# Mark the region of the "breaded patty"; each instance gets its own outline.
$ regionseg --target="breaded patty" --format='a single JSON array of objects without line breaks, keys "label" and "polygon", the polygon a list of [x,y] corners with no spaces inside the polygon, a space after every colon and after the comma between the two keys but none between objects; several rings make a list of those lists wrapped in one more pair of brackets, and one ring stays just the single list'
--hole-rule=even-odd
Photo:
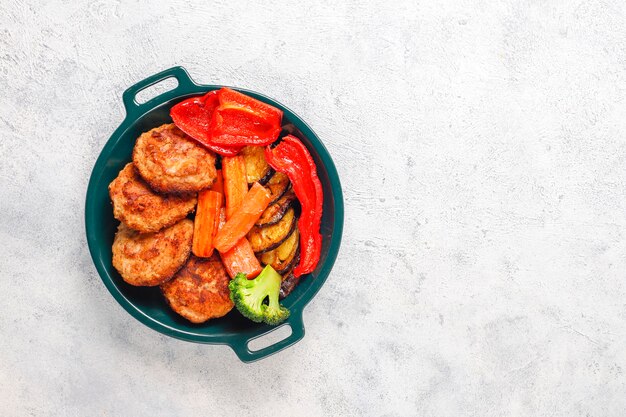
[{"label": "breaded patty", "polygon": [[113,182],[109,186],[109,194],[113,203],[114,217],[133,229],[143,233],[155,232],[165,227],[169,226],[186,217],[194,208],[197,202],[195,194],[179,195],[162,195],[154,192],[137,173],[132,163],[128,163]]},{"label": "breaded patty", "polygon": [[214,255],[210,258],[199,258],[192,255],[185,266],[177,273],[173,279],[161,285],[162,292],[173,310],[193,323],[201,323],[210,319],[225,316],[234,306],[230,299],[228,285],[230,280],[222,263],[218,256]]},{"label": "breaded patty", "polygon": [[215,155],[185,134],[173,124],[165,124],[142,134],[137,140],[133,152],[133,162],[142,178],[156,191],[164,193],[193,193],[210,187],[216,179]]},{"label": "breaded patty", "polygon": [[193,232],[193,221],[185,219],[156,233],[141,234],[121,222],[116,234],[112,248],[113,254],[112,263],[126,282],[135,286],[154,286],[159,285],[172,278],[177,271],[183,266],[189,257],[191,249]]}]

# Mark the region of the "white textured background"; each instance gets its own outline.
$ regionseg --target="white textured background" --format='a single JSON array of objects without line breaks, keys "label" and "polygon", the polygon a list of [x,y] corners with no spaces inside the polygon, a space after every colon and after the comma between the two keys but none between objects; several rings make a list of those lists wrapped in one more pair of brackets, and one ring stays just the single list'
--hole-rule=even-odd
[{"label": "white textured background", "polygon": [[[508,1],[304,2],[190,2],[34,1],[1,0],[0,17],[0,416],[236,415],[351,416],[626,416],[626,172],[626,11],[623,1]],[[122,90],[149,75],[179,63],[199,82],[235,85],[260,91],[285,103],[312,124],[338,164],[346,200],[344,243],[332,275],[305,312],[306,338],[292,348],[258,363],[243,365],[227,347],[195,345],[167,338],[141,325],[119,307],[100,281],[87,251],[83,223],[84,198],[89,174],[102,146],[123,117]]]}]

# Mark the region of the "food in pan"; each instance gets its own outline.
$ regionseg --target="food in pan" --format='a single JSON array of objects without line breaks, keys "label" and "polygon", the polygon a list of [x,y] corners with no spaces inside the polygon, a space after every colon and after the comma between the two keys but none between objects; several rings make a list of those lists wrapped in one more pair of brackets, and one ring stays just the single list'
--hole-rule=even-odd
[{"label": "food in pan", "polygon": [[267,183],[274,173],[273,169],[270,167],[265,158],[264,152],[264,148],[259,146],[246,146],[241,150],[240,154],[243,158],[244,162],[247,181],[250,185],[258,181],[261,185],[265,185]]},{"label": "food in pan", "polygon": [[[249,232],[268,206],[271,197],[268,191],[258,183],[254,183],[239,205],[230,216],[227,215],[226,221],[222,227],[218,230],[214,237],[213,242],[214,247],[221,253],[227,252],[235,246],[237,242],[246,237],[246,234]],[[250,242],[252,246],[254,251],[254,245]]]},{"label": "food in pan", "polygon": [[198,192],[211,186],[216,178],[215,155],[211,152],[187,136],[173,124],[168,124],[153,129],[144,133],[137,139],[133,152],[133,161],[142,178],[157,192],[181,194]]},{"label": "food in pan", "polygon": [[301,207],[301,216],[298,222],[300,233],[301,255],[298,265],[294,268],[293,273],[296,277],[312,272],[315,268],[320,258],[322,240],[320,231],[323,201],[323,193],[321,183],[317,175],[317,170],[312,157],[302,142],[292,135],[286,135],[276,147],[267,147],[265,151],[267,161],[276,171],[284,173],[288,176]]},{"label": "food in pan", "polygon": [[[238,274],[229,284],[231,298],[239,311],[246,317],[255,322],[263,322],[271,325],[278,324],[288,318],[290,314],[289,310],[279,304],[279,294],[282,277],[268,264],[256,278],[252,279],[248,279],[245,274]],[[267,298],[268,303],[264,303]]]},{"label": "food in pan", "polygon": [[194,323],[201,323],[210,319],[222,317],[232,310],[233,306],[228,285],[230,280],[219,257],[216,254],[208,258],[200,258],[192,255],[186,263],[171,280],[161,284],[161,290],[171,308],[177,313]]},{"label": "food in pan", "polygon": [[288,176],[281,172],[276,172],[269,180],[266,185],[272,196],[272,200],[270,204],[272,204],[279,200],[288,190],[290,186],[290,182]]},{"label": "food in pan", "polygon": [[126,224],[121,223],[115,236],[112,249],[112,263],[126,282],[135,286],[156,286],[171,279],[174,275],[185,263],[190,255],[193,231],[193,221],[185,219],[156,233],[140,233],[131,229]]},{"label": "food in pan", "polygon": [[255,253],[262,253],[276,248],[281,245],[282,242],[290,236],[296,226],[296,220],[294,208],[290,208],[280,220],[275,224],[263,227],[256,226],[250,230],[247,236]]},{"label": "food in pan", "polygon": [[142,233],[156,232],[175,223],[184,218],[196,208],[196,198],[194,194],[182,195],[164,195],[154,192],[137,173],[132,163],[128,163],[109,187],[109,194],[113,204],[114,217],[127,225],[131,228]]},{"label": "food in pan", "polygon": [[272,106],[228,88],[223,89],[177,103],[169,112],[174,123],[156,127],[138,137],[133,152],[133,163],[127,165],[109,187],[115,216],[121,223],[113,245],[113,264],[125,281],[136,286],[161,286],[162,293],[173,311],[195,324],[224,316],[234,307],[246,317],[254,321],[274,325],[288,319],[289,311],[278,301],[289,295],[304,275],[313,271],[319,261],[321,249],[320,228],[323,198],[321,185],[313,159],[301,141],[293,135],[280,136],[282,112]]},{"label": "food in pan", "polygon": [[255,224],[255,226],[263,228],[278,223],[283,218],[287,211],[297,199],[294,192],[290,190],[286,193],[274,203],[269,206]]},{"label": "food in pan", "polygon": [[298,285],[300,278],[293,275],[293,273],[288,273],[290,274],[285,274],[281,284],[280,292],[279,295],[281,299],[286,298],[295,288]]},{"label": "food in pan", "polygon": [[266,265],[270,265],[280,274],[284,274],[294,267],[292,266],[299,261],[299,230],[296,228],[287,239],[276,248],[270,251],[260,254],[260,261]]}]

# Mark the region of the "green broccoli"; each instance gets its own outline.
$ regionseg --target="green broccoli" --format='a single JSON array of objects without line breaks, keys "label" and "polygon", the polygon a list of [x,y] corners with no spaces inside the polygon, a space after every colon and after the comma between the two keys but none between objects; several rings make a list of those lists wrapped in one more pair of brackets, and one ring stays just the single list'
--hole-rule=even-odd
[{"label": "green broccoli", "polygon": [[[238,273],[233,280],[229,283],[230,297],[241,314],[253,321],[258,323],[263,322],[270,325],[276,325],[282,322],[288,318],[290,314],[289,310],[279,303],[279,294],[282,277],[268,264],[259,275],[254,279],[248,280],[246,275],[242,273]],[[264,303],[267,298],[268,302]]]}]

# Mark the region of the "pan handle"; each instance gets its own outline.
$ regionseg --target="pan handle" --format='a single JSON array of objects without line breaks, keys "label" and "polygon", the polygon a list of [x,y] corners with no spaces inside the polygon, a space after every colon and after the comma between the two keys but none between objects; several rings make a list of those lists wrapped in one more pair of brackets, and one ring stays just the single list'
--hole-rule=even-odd
[{"label": "pan handle", "polygon": [[[272,328],[264,333],[245,340],[232,340],[229,344],[241,361],[248,363],[259,360],[274,354],[286,348],[291,346],[299,341],[304,337],[305,331],[302,316],[302,311],[292,311],[289,319],[283,324]],[[258,350],[252,351],[248,348],[251,341],[264,336],[288,324],[293,332],[287,337],[271,345]]]},{"label": "pan handle", "polygon": [[[123,94],[123,102],[128,116],[145,108],[150,108],[154,105],[154,101],[158,99],[165,101],[182,94],[193,92],[197,91],[199,86],[191,79],[187,71],[182,66],[177,66],[165,70],[156,74],[152,75],[128,88]],[[152,98],[146,102],[141,104],[136,101],[136,95],[141,91],[149,87],[170,78],[175,78],[179,84],[176,87]]]}]

